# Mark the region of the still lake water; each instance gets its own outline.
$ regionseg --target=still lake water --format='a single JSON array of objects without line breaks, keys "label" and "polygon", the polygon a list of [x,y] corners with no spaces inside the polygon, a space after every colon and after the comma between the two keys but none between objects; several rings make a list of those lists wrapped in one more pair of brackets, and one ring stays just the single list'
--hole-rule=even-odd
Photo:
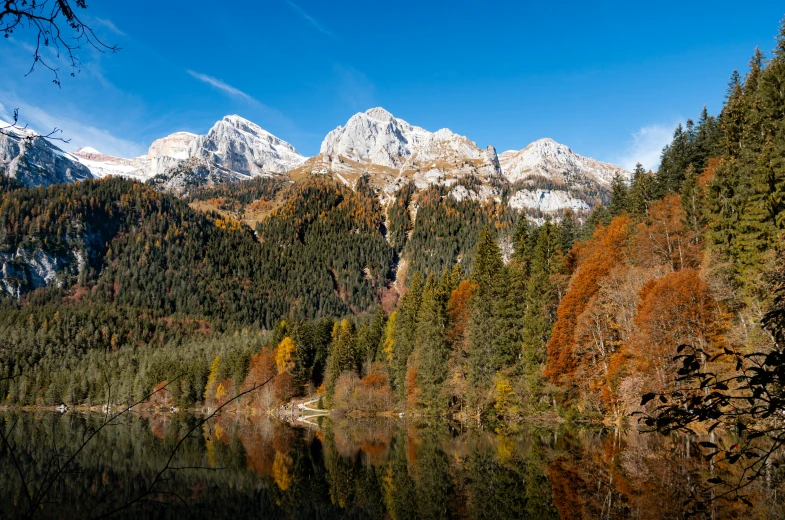
[{"label": "still lake water", "polygon": [[[681,518],[691,484],[723,468],[712,467],[695,453],[694,440],[611,430],[533,427],[505,435],[433,421],[322,419],[319,425],[295,428],[275,419],[245,419],[229,414],[213,420],[184,441],[150,493],[150,485],[166,465],[178,441],[199,419],[185,414],[126,417],[94,436],[40,501],[42,482],[52,480],[53,459],[67,460],[102,419],[99,415],[0,413],[0,426],[14,449],[0,446],[0,518],[25,518],[31,502],[38,503],[34,518],[97,518],[119,507],[112,518],[247,518],[360,519],[469,518],[473,519],[562,518]],[[781,481],[773,471],[749,488],[747,495],[756,505],[751,509],[739,504],[717,504],[713,518],[785,518]],[[28,483],[31,499],[23,491],[19,469]]]}]

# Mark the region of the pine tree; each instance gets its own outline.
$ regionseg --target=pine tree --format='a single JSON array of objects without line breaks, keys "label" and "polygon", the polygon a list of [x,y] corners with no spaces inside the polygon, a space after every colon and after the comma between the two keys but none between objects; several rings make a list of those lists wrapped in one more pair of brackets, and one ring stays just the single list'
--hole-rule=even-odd
[{"label": "pine tree", "polygon": [[[580,233],[580,225],[576,220],[573,211],[569,208],[567,208],[564,213],[560,226],[561,232],[561,250],[566,253],[571,250]],[[628,206],[630,211],[632,211],[632,204],[631,193],[628,197]],[[639,162],[637,166],[641,166]]]},{"label": "pine tree", "polygon": [[494,344],[495,334],[498,330],[495,321],[494,311],[499,285],[496,278],[503,267],[501,252],[490,230],[486,228],[481,232],[473,261],[470,280],[478,286],[473,301],[472,310],[468,326],[469,349],[468,370],[469,381],[474,387],[473,402],[478,404],[491,384],[498,366],[498,357],[496,356]]},{"label": "pine tree", "polygon": [[503,267],[498,273],[495,280],[493,310],[493,355],[492,362],[496,370],[512,365],[520,355],[522,320],[526,294],[523,288],[525,282],[521,271],[511,265]]},{"label": "pine tree", "polygon": [[486,227],[480,233],[471,269],[470,279],[479,286],[479,295],[484,291],[491,291],[494,278],[503,265],[501,253],[490,228]]},{"label": "pine tree", "polygon": [[384,336],[385,327],[387,320],[387,315],[382,307],[378,306],[376,311],[370,324],[365,344],[361,346],[363,355],[366,363],[371,363],[376,362],[379,357],[379,352],[382,347]]},{"label": "pine tree", "polygon": [[726,101],[720,116],[720,125],[722,132],[722,141],[726,156],[733,157],[737,156],[741,146],[741,142],[743,126],[742,91],[741,77],[738,70],[734,70],[729,81],[726,93]]},{"label": "pine tree", "polygon": [[641,216],[647,214],[649,205],[657,198],[657,193],[656,180],[654,176],[651,172],[647,172],[640,163],[637,163],[633,173],[629,192],[628,203],[629,211],[632,215]]},{"label": "pine tree", "polygon": [[406,387],[405,382],[408,360],[415,348],[417,329],[417,320],[422,298],[423,286],[422,277],[418,271],[412,277],[409,289],[401,299],[398,307],[392,365],[392,382],[401,397],[405,396]]},{"label": "pine tree", "polygon": [[[680,194],[685,216],[685,223],[688,228],[697,231],[701,231],[704,224],[704,219],[702,214],[703,202],[703,191],[698,181],[698,177],[695,170],[694,166],[692,164],[687,170],[685,179],[682,185]],[[696,234],[696,238],[700,235]]]},{"label": "pine tree", "polygon": [[611,216],[617,216],[629,211],[629,190],[626,183],[620,174],[616,173],[611,183],[611,201],[608,207],[608,210]]},{"label": "pine tree", "polygon": [[523,320],[522,343],[523,341],[522,364],[527,391],[526,398],[531,405],[537,401],[542,383],[542,370],[547,354],[547,345],[555,320],[556,292],[551,276],[560,269],[557,260],[560,254],[558,230],[546,223],[539,231],[536,247],[533,252],[531,272],[527,286],[527,305]]},{"label": "pine tree", "polygon": [[431,277],[426,285],[418,315],[417,332],[417,344],[414,357],[417,367],[417,384],[422,392],[422,396],[425,406],[433,410],[440,411],[445,407],[441,395],[441,387],[447,376],[447,366],[449,354],[445,339],[446,309],[442,286]]},{"label": "pine tree", "polygon": [[704,105],[697,127],[696,144],[697,153],[696,156],[696,170],[699,174],[708,164],[708,159],[718,157],[722,154],[721,141],[721,130],[717,118],[709,114],[706,106]]},{"label": "pine tree", "polygon": [[325,385],[328,399],[332,399],[335,389],[335,383],[340,375],[345,371],[357,371],[358,359],[356,348],[354,324],[349,319],[345,319],[340,322],[335,323],[333,329],[329,356],[327,362],[325,381]]}]

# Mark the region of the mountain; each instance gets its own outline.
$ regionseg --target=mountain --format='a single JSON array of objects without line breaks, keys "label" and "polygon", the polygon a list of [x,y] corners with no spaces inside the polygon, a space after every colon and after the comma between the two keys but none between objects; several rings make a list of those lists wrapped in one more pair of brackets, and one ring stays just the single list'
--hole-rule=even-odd
[{"label": "mountain", "polygon": [[291,145],[266,131],[254,123],[235,115],[230,115],[217,122],[205,136],[200,136],[189,146],[188,157],[199,157],[225,170],[248,176],[254,176],[284,173],[302,164],[306,159]]},{"label": "mountain", "polygon": [[303,169],[315,174],[332,174],[347,185],[353,185],[361,174],[369,173],[372,183],[382,192],[382,198],[391,197],[406,182],[413,181],[420,190],[434,184],[448,187],[450,196],[459,201],[466,199],[480,201],[505,198],[512,208],[526,211],[541,220],[543,213],[560,212],[566,208],[581,212],[607,201],[610,182],[616,173],[629,180],[630,174],[620,167],[581,156],[551,139],[541,139],[518,151],[505,152],[498,156],[493,146],[482,149],[472,141],[447,129],[430,132],[394,116],[382,108],[377,107],[351,117],[344,126],[339,126],[325,137],[318,156],[308,161]]},{"label": "mountain", "polygon": [[65,152],[48,140],[28,130],[19,128],[13,128],[8,124],[0,121],[0,127],[3,131],[0,135],[0,173],[15,179],[28,187],[39,186],[48,186],[52,184],[73,182],[94,177],[89,169],[80,163],[77,158]]},{"label": "mountain", "polygon": [[540,176],[559,181],[565,181],[571,179],[591,179],[603,185],[609,185],[616,174],[629,181],[630,173],[618,166],[602,162],[576,154],[568,147],[548,138],[535,141],[519,151],[506,151],[499,155],[499,162],[505,177],[512,183],[534,176]]},{"label": "mountain", "polygon": [[345,126],[340,126],[328,133],[321,145],[320,153],[330,156],[341,156],[359,162],[364,162],[392,168],[428,167],[428,163],[451,162],[463,160],[482,160],[486,158],[486,153],[466,137],[455,134],[446,128],[435,132],[431,132],[395,117],[383,108],[378,107],[353,115]]},{"label": "mountain", "polygon": [[302,164],[306,158],[299,154],[293,146],[271,134],[255,124],[236,115],[229,115],[214,124],[205,136],[184,132],[178,132],[154,141],[151,145],[146,156],[128,159],[104,155],[90,147],[78,149],[74,154],[81,163],[89,168],[95,176],[117,175],[146,181],[154,178],[157,186],[181,192],[188,186],[206,183],[216,183],[263,175],[284,173]]},{"label": "mountain", "polygon": [[306,163],[301,170],[314,174],[332,174],[347,185],[355,184],[359,176],[365,173],[370,175],[372,184],[381,191],[382,199],[387,199],[406,182],[413,181],[420,189],[432,184],[451,185],[466,177],[476,177],[489,184],[500,178],[501,174],[495,149],[491,146],[483,150],[467,137],[456,134],[447,129],[431,132],[395,117],[383,108],[378,107],[353,115],[344,126],[340,126],[327,134],[320,147],[320,154]]},{"label": "mountain", "polygon": [[[608,201],[610,184],[615,174],[629,180],[630,174],[620,167],[581,156],[551,139],[540,139],[517,151],[508,151],[498,155],[493,145],[482,148],[465,136],[457,134],[446,128],[433,132],[411,124],[379,106],[354,115],[343,125],[326,134],[317,157],[306,158],[291,145],[242,117],[229,115],[216,122],[205,135],[177,132],[152,142],[146,155],[134,158],[122,158],[105,155],[90,147],[80,148],[71,157],[97,177],[115,175],[149,182],[153,187],[180,195],[191,195],[196,188],[262,176],[283,175],[298,183],[314,175],[328,175],[354,190],[361,176],[366,176],[383,204],[387,204],[403,186],[412,182],[420,191],[435,184],[447,188],[448,195],[458,201],[498,201],[525,212],[536,221],[544,219],[546,214],[557,214],[567,208],[581,213]],[[80,175],[52,174],[52,182],[68,182],[86,177],[82,167]],[[28,174],[27,184],[46,183],[34,175]]]}]

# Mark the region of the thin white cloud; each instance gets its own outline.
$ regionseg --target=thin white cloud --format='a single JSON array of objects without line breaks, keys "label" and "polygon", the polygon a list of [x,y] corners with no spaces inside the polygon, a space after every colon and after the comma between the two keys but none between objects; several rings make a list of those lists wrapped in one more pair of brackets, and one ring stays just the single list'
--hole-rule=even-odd
[{"label": "thin white cloud", "polygon": [[148,149],[145,145],[117,137],[107,130],[86,123],[87,117],[66,116],[49,112],[22,102],[12,93],[0,92],[0,119],[11,120],[12,107],[19,109],[19,126],[27,125],[30,129],[42,134],[47,134],[56,128],[63,130],[55,136],[70,141],[66,143],[55,141],[54,144],[67,151],[72,151],[85,146],[90,146],[97,149],[105,154],[122,157],[134,157],[143,154]]},{"label": "thin white cloud", "polygon": [[211,76],[199,73],[192,70],[187,70],[187,73],[200,81],[212,86],[233,97],[257,104],[260,103],[251,96],[219,79],[215,78]]},{"label": "thin white cloud", "polygon": [[671,142],[673,135],[673,131],[680,121],[676,121],[671,125],[653,124],[642,127],[636,132],[632,133],[631,138],[625,150],[615,161],[628,170],[632,171],[637,163],[639,162],[648,170],[656,171],[659,167],[661,155],[663,148]]},{"label": "thin white cloud", "polygon": [[118,35],[122,36],[126,36],[124,32],[119,29],[111,20],[107,19],[98,18],[94,18],[95,23],[99,25],[103,26],[108,29],[112,32]]},{"label": "thin white cloud", "polygon": [[311,16],[296,4],[290,0],[286,0],[287,4],[314,27],[319,31],[326,35],[331,36],[335,35],[329,31],[325,28],[317,21]]}]

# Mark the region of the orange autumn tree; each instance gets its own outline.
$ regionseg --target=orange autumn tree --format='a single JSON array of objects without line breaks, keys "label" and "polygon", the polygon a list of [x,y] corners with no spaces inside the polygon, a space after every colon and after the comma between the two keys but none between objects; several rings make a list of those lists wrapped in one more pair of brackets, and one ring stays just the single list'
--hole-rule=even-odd
[{"label": "orange autumn tree", "polygon": [[445,333],[447,344],[455,350],[465,352],[465,347],[466,324],[468,323],[471,312],[470,302],[477,290],[478,285],[468,280],[463,280],[451,294],[447,305],[448,323],[450,324]]},{"label": "orange autumn tree", "polygon": [[650,267],[663,265],[674,271],[684,269],[693,269],[700,266],[701,241],[699,230],[686,227],[685,222],[687,218],[679,195],[673,194],[652,204],[648,213],[640,223],[636,226],[634,250],[633,255],[636,263],[641,266]]},{"label": "orange autumn tree", "polygon": [[596,229],[592,238],[581,248],[579,264],[570,283],[569,290],[562,299],[557,310],[557,319],[551,338],[548,343],[548,354],[545,369],[545,375],[552,383],[571,385],[576,363],[574,352],[576,344],[576,331],[578,319],[599,289],[601,280],[606,277],[613,267],[623,261],[627,251],[632,221],[626,216],[620,216],[613,219],[608,227],[600,226]]},{"label": "orange autumn tree", "polygon": [[696,270],[687,269],[667,274],[661,278],[649,282],[640,293],[641,301],[635,321],[638,331],[630,346],[630,354],[637,363],[637,370],[643,374],[648,387],[644,391],[663,391],[675,380],[678,362],[673,360],[676,347],[681,344],[689,344],[708,352],[718,349],[725,342],[726,318],[712,296],[709,288]]},{"label": "orange autumn tree", "polygon": [[249,359],[248,371],[242,389],[244,391],[267,382],[264,386],[248,394],[241,399],[244,406],[263,410],[268,409],[274,403],[274,392],[273,383],[270,379],[274,377],[277,373],[275,355],[272,350],[266,348]]}]

